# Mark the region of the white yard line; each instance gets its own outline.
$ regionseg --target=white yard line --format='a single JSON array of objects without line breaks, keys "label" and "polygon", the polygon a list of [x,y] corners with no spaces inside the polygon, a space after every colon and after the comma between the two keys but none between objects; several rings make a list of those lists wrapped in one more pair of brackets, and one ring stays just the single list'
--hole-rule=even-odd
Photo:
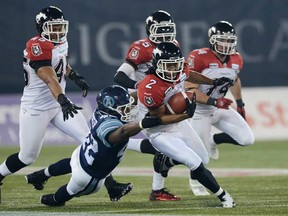
[{"label": "white yard line", "polygon": [[[262,168],[258,169],[238,168],[211,168],[212,173],[217,177],[221,177],[244,176],[271,176],[284,175],[288,175],[288,169],[284,169]],[[153,174],[153,168],[127,167],[118,167],[112,172],[116,176],[152,176]],[[188,176],[190,171],[186,168],[182,167],[174,167],[176,168],[172,168],[169,172],[169,176],[184,177]],[[26,167],[16,173],[16,174],[23,175],[28,174],[43,168],[44,167]]]}]

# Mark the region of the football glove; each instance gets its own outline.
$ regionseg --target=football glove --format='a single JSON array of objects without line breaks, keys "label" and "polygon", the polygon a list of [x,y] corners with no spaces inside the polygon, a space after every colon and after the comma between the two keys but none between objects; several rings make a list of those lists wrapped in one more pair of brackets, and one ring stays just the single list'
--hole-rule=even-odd
[{"label": "football glove", "polygon": [[186,108],[186,113],[189,117],[193,117],[196,107],[196,95],[193,91],[192,99],[190,102],[189,98],[185,98]]},{"label": "football glove", "polygon": [[84,77],[79,75],[75,70],[71,69],[71,71],[69,75],[69,78],[75,82],[77,86],[81,88],[82,92],[82,97],[86,97],[88,93],[88,89],[89,91],[90,89],[89,85],[85,82]]},{"label": "football glove", "polygon": [[58,100],[57,100],[59,104],[60,104],[62,108],[64,122],[66,120],[68,120],[69,116],[69,115],[73,118],[75,113],[76,114],[78,113],[77,109],[78,110],[82,109],[82,107],[79,107],[75,105],[63,94],[59,94],[58,96]]},{"label": "football glove", "polygon": [[212,105],[218,108],[223,109],[228,109],[229,107],[233,102],[232,100],[225,98],[217,98],[219,99],[212,98],[210,97],[207,102],[208,105]]}]

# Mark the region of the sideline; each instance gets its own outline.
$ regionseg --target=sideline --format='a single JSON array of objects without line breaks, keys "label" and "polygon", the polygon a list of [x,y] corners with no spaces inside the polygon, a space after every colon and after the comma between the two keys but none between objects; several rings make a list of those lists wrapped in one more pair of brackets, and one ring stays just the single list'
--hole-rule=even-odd
[{"label": "sideline", "polygon": [[[210,169],[214,176],[219,177],[226,177],[247,176],[271,176],[288,175],[288,169],[259,168],[259,169],[237,168],[212,168]],[[153,169],[151,168],[127,167],[118,167],[113,171],[113,175],[118,176],[153,176]],[[172,168],[169,172],[169,176],[180,177],[187,177],[189,174],[189,170],[186,168],[178,167],[174,167],[176,168]],[[14,174],[25,175],[33,172],[45,168],[43,167],[26,167]]]}]

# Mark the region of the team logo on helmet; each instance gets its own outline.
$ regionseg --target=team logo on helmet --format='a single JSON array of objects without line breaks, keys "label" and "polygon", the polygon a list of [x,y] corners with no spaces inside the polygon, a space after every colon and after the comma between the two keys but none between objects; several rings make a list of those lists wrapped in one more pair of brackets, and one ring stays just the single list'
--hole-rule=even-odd
[{"label": "team logo on helmet", "polygon": [[114,97],[109,96],[105,96],[103,100],[103,105],[108,108],[109,107],[113,107],[115,103],[114,99],[112,98]]}]

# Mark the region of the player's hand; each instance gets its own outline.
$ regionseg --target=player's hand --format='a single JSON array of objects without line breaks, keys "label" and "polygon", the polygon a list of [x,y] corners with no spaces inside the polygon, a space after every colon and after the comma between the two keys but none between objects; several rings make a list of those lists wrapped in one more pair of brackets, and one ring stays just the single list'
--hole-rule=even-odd
[{"label": "player's hand", "polygon": [[237,107],[237,111],[246,121],[246,114],[244,106],[240,107]]},{"label": "player's hand", "polygon": [[230,79],[226,77],[220,77],[222,78],[217,78],[213,80],[213,85],[214,87],[224,85],[222,84],[229,83],[229,86],[233,86],[233,81]]},{"label": "player's hand", "polygon": [[139,123],[139,127],[142,129],[154,127],[160,125],[161,125],[161,119],[159,117],[153,116],[148,116],[146,115],[144,119],[142,119]]},{"label": "player's hand", "polygon": [[75,70],[71,70],[70,75],[69,73],[69,78],[74,81],[77,86],[81,88],[82,92],[82,96],[85,97],[87,96],[88,92],[89,89],[90,91],[90,86],[88,85],[84,79],[84,77],[79,75]]},{"label": "player's hand", "polygon": [[75,116],[73,115],[78,113],[77,109],[78,110],[82,109],[82,107],[79,107],[74,104],[63,94],[59,94],[58,99],[58,103],[61,105],[62,109],[63,117],[64,121],[67,120],[68,120],[69,116],[73,117]]},{"label": "player's hand", "polygon": [[216,103],[216,107],[219,108],[224,109],[228,109],[229,107],[233,102],[232,100],[225,98],[218,98]]},{"label": "player's hand", "polygon": [[246,114],[244,106],[245,106],[245,105],[242,99],[238,99],[240,100],[236,100],[237,106],[237,111],[246,121]]},{"label": "player's hand", "polygon": [[185,98],[186,108],[186,113],[189,117],[193,117],[194,113],[195,113],[196,105],[196,95],[193,91],[192,100],[189,100],[189,98]]}]

